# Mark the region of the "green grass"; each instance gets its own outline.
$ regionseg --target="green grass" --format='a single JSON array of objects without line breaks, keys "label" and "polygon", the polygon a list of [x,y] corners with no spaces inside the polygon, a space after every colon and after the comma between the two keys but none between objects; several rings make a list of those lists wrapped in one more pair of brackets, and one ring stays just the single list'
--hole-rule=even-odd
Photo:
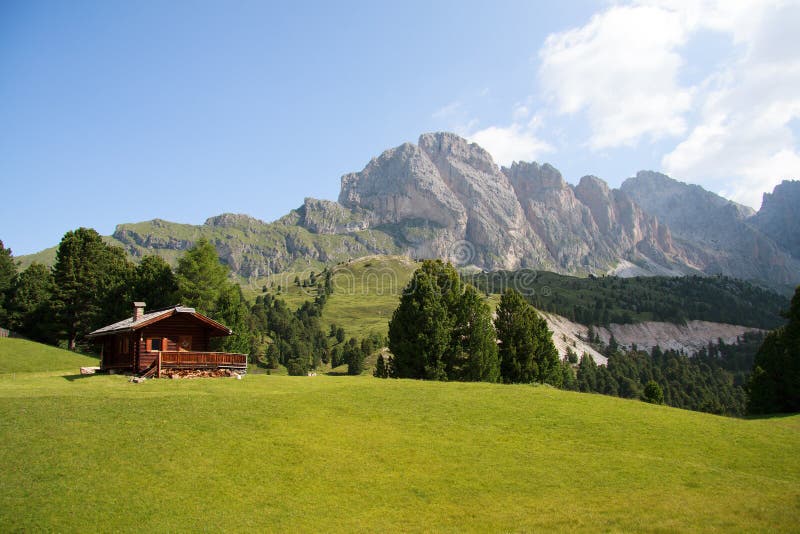
[{"label": "green grass", "polygon": [[56,370],[70,370],[78,373],[81,366],[98,366],[100,361],[96,358],[21,339],[7,338],[0,338],[0,375],[10,373],[48,372]]},{"label": "green grass", "polygon": [[531,531],[535,530],[610,531],[796,531],[800,519],[800,416],[755,420],[731,419],[602,396],[565,392],[543,387],[381,380],[370,377],[328,377],[248,376],[242,379],[155,380],[136,385],[121,376],[74,376],[72,372],[21,373],[28,356],[15,348],[20,367],[13,368],[13,358],[4,357],[9,373],[0,378],[0,531],[390,531]]},{"label": "green grass", "polygon": [[333,275],[332,281],[334,292],[329,298],[323,311],[323,323],[327,329],[332,322],[344,328],[348,336],[364,337],[374,332],[384,335],[388,333],[388,323],[399,302],[400,296],[419,264],[403,256],[371,256],[338,265],[332,269]]}]

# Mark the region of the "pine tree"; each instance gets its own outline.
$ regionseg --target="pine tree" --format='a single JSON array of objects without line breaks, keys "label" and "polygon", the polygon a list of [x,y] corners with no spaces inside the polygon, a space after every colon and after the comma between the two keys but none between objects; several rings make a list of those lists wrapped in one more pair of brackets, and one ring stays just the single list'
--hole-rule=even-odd
[{"label": "pine tree", "polygon": [[[184,305],[192,306],[199,312],[209,316],[233,330],[233,335],[212,340],[212,348],[219,351],[243,353],[249,353],[254,342],[250,323],[251,315],[241,291],[240,286],[229,279],[230,269],[221,263],[214,247],[206,239],[200,239],[193,248],[189,249],[179,261],[175,276],[178,288],[178,295]],[[302,359],[308,359],[312,350],[305,350],[305,345],[293,345],[295,348],[300,347],[304,355],[300,360],[293,362],[293,370],[303,375],[309,366]],[[170,278],[162,270],[163,282],[168,283]]]},{"label": "pine tree", "polygon": [[453,318],[449,312],[447,303],[453,299],[448,294],[459,290],[460,284],[457,274],[450,266],[454,276],[443,272],[445,268],[441,261],[426,260],[421,268],[416,271],[401,297],[400,305],[395,311],[389,324],[389,347],[394,356],[395,367],[398,377],[409,378],[443,380],[447,378],[445,367],[447,352],[451,345]]},{"label": "pine tree", "polygon": [[397,377],[420,378],[442,380],[474,380],[497,381],[499,374],[499,363],[494,329],[491,322],[491,312],[482,295],[472,286],[462,284],[460,277],[453,267],[438,260],[425,260],[403,292],[400,304],[395,311],[389,326],[389,347],[394,355],[392,361],[393,369]]},{"label": "pine tree", "polygon": [[385,363],[383,355],[379,354],[376,364],[376,366],[373,372],[373,376],[380,378],[388,378],[389,376],[387,367]]},{"label": "pine tree", "polygon": [[10,327],[25,337],[37,341],[54,344],[57,342],[57,325],[53,322],[51,301],[55,292],[55,285],[51,269],[39,263],[34,263],[18,275],[9,294],[8,306],[10,314]]},{"label": "pine tree", "polygon": [[4,247],[2,240],[0,240],[0,326],[5,326],[8,319],[8,312],[7,308],[8,294],[11,289],[17,273],[17,268],[11,250]]},{"label": "pine tree", "polygon": [[453,380],[498,382],[500,375],[500,365],[495,331],[491,318],[491,310],[479,292],[472,285],[467,285],[464,292],[461,296],[456,312],[453,336],[456,349],[450,352],[451,358],[448,367],[448,374]]},{"label": "pine tree", "polygon": [[366,355],[362,351],[361,347],[356,338],[352,337],[348,342],[345,347],[344,359],[348,366],[347,375],[360,375],[364,369],[364,359]]},{"label": "pine tree", "polygon": [[749,389],[748,411],[755,414],[800,412],[800,286],[798,286],[792,299],[790,309],[786,315],[789,321],[785,326],[769,333],[764,340],[755,358]]},{"label": "pine tree", "polygon": [[229,269],[220,263],[216,250],[205,238],[200,240],[180,258],[176,272],[180,298],[184,300],[182,304],[194,307],[199,312],[205,314],[212,314],[216,307],[217,301],[222,293],[227,287]]},{"label": "pine tree", "polygon": [[588,354],[584,353],[581,358],[578,368],[576,377],[579,390],[582,392],[598,392],[597,375],[597,365],[593,358]]},{"label": "pine tree", "polygon": [[646,384],[643,395],[643,401],[654,404],[664,404],[664,396],[661,388],[659,384],[653,380],[651,380]]},{"label": "pine tree", "polygon": [[558,363],[558,353],[552,341],[552,334],[548,329],[545,320],[539,316],[533,307],[529,305],[517,291],[509,288],[502,296],[497,311],[495,326],[500,344],[499,351],[501,366],[501,376],[505,383],[529,383],[535,381],[544,382]]},{"label": "pine tree", "polygon": [[135,267],[132,286],[129,296],[131,301],[144,301],[149,309],[158,309],[177,304],[178,292],[178,282],[169,264],[161,256],[148,255]]},{"label": "pine tree", "polygon": [[74,231],[67,232],[58,246],[53,273],[57,289],[54,299],[57,318],[67,338],[69,348],[74,351],[79,336],[114,320],[119,320],[129,307],[131,302],[125,302],[125,293],[132,269],[121,248],[106,245],[99,234],[93,229],[81,228]]}]

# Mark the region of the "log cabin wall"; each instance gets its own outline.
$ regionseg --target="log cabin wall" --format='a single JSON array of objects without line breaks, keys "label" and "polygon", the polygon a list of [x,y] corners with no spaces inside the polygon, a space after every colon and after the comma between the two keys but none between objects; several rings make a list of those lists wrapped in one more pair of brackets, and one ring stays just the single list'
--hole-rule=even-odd
[{"label": "log cabin wall", "polygon": [[182,338],[191,338],[191,344],[187,347],[183,347],[183,350],[198,351],[209,351],[209,327],[200,321],[191,316],[181,315],[175,315],[148,326],[135,333],[136,338],[135,349],[137,361],[135,367],[140,371],[146,369],[157,357],[159,350],[153,348],[152,340],[161,340],[161,351],[177,351],[182,349],[179,344]]},{"label": "log cabin wall", "polygon": [[135,348],[132,334],[117,334],[117,335],[105,337],[103,341],[103,354],[102,367],[108,369],[118,369],[131,368],[134,363]]}]

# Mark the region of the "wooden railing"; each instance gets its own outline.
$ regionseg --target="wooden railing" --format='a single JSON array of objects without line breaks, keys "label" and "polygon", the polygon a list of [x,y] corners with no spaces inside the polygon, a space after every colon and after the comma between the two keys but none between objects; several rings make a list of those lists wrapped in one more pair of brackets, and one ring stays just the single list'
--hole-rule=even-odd
[{"label": "wooden railing", "polygon": [[168,368],[220,368],[243,369],[247,369],[247,355],[236,353],[208,352],[178,351],[161,351],[158,356],[157,363],[157,376],[161,376],[161,369]]}]

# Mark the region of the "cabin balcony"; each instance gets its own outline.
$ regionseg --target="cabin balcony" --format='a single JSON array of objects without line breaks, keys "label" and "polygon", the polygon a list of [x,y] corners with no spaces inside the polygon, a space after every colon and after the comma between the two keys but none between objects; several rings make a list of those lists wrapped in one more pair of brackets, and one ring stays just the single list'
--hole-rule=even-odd
[{"label": "cabin balcony", "polygon": [[202,351],[160,351],[153,363],[154,376],[161,376],[161,371],[169,369],[228,369],[241,372],[247,372],[247,355],[238,353],[210,352]]}]

